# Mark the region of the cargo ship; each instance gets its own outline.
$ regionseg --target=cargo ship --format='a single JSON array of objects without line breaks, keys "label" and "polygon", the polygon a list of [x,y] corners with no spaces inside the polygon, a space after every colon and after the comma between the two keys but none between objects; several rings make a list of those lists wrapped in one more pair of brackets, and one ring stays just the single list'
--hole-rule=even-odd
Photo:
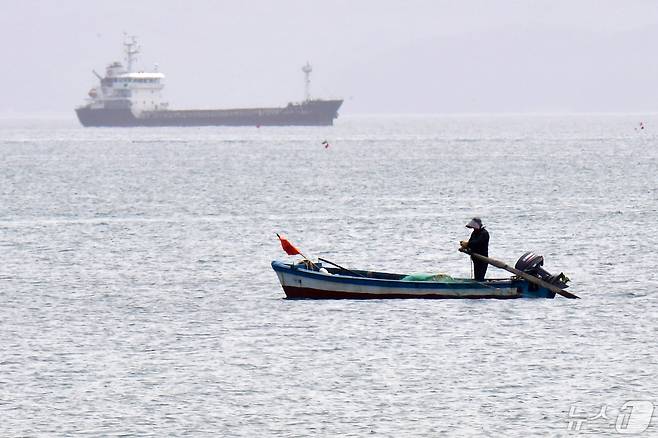
[{"label": "cargo ship", "polygon": [[284,107],[195,110],[179,110],[169,109],[168,104],[162,98],[165,75],[158,71],[157,65],[153,72],[136,71],[132,70],[139,50],[135,37],[124,39],[125,66],[120,62],[114,62],[108,65],[104,77],[93,71],[101,85],[90,89],[85,104],[75,109],[79,122],[86,127],[184,126],[330,126],[338,116],[338,110],[343,103],[342,99],[324,100],[310,98],[310,75],[312,68],[308,62],[302,68],[305,78],[305,101],[294,103],[289,103]]}]

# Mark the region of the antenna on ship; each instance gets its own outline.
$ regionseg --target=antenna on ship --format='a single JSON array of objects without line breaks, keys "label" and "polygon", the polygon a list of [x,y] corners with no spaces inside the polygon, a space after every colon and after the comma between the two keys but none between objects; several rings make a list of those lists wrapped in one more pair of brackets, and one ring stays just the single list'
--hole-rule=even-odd
[{"label": "antenna on ship", "polygon": [[132,66],[136,59],[136,56],[139,52],[139,48],[137,44],[136,36],[130,36],[124,33],[124,49],[126,58],[125,58],[127,70],[129,73],[132,72]]},{"label": "antenna on ship", "polygon": [[304,71],[305,77],[305,100],[308,101],[310,100],[310,73],[312,72],[312,68],[309,62],[307,60],[307,62],[302,68],[303,73]]}]

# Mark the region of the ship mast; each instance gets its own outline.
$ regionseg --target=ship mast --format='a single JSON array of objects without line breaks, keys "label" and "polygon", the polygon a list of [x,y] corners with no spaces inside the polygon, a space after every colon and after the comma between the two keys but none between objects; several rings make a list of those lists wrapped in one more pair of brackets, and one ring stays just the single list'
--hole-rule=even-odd
[{"label": "ship mast", "polygon": [[137,44],[136,36],[129,36],[126,34],[124,34],[124,48],[126,65],[128,73],[132,72],[132,66],[136,59],[136,56],[139,52],[139,48]]},{"label": "ship mast", "polygon": [[309,101],[310,99],[310,73],[312,72],[312,68],[308,61],[307,62],[302,68],[303,73],[304,71],[305,77],[305,101]]}]

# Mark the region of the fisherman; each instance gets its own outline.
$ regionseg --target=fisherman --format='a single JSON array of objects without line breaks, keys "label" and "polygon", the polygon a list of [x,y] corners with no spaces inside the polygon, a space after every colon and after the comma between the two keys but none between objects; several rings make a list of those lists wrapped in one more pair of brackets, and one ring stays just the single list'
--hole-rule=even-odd
[{"label": "fisherman", "polygon": [[[468,241],[460,241],[460,251],[470,253],[468,254],[479,254],[488,257],[488,253],[489,233],[482,224],[481,218],[474,217],[470,222],[466,224],[466,227],[473,229],[472,233]],[[474,267],[474,279],[477,281],[483,281],[487,270],[488,264],[475,258],[471,255],[471,257]]]}]

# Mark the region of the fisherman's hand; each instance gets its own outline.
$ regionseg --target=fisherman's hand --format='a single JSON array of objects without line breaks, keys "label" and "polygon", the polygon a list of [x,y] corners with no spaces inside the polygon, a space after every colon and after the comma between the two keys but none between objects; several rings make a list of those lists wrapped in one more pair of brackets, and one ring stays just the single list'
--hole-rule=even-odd
[{"label": "fisherman's hand", "polygon": [[463,248],[467,248],[468,246],[468,241],[460,241],[460,246]]}]

